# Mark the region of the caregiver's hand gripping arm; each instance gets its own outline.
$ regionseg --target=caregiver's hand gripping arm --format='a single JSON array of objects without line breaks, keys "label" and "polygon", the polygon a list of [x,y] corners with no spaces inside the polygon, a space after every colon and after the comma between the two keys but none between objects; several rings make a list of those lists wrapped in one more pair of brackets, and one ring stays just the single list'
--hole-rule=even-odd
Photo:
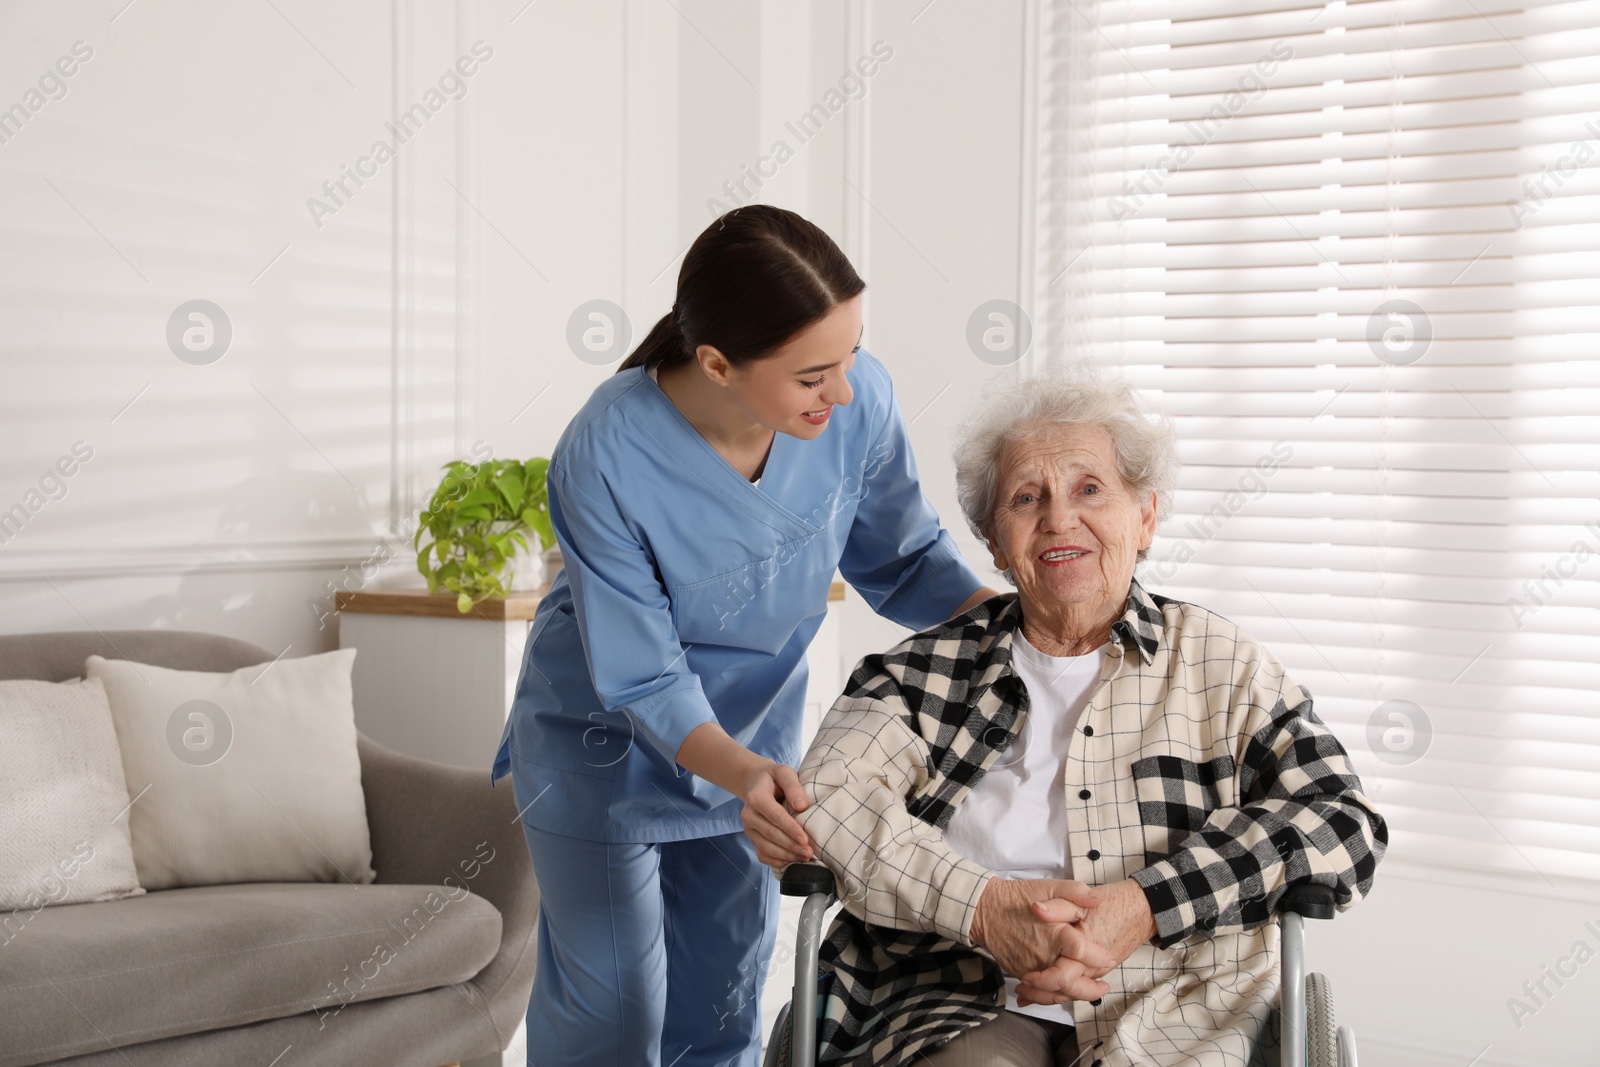
[{"label": "caregiver's hand gripping arm", "polygon": [[[677,755],[678,764],[743,799],[742,819],[745,832],[751,839],[762,862],[775,868],[816,860],[815,844],[794,815],[808,810],[811,805],[795,769],[751,752],[732,738],[716,723],[706,723],[691,731]],[[956,616],[998,593],[985,585],[951,613]]]},{"label": "caregiver's hand gripping arm", "polygon": [[[794,768],[758,755],[738,744],[718,723],[705,723],[691,731],[676,755],[677,764],[743,799],[742,822],[762,862],[778,869],[794,862],[810,862],[816,859],[814,843],[794,815],[807,810],[811,805]],[[956,616],[998,593],[985,585],[951,614]]]},{"label": "caregiver's hand gripping arm", "polygon": [[[676,757],[678,764],[744,800],[742,815],[745,833],[750,837],[762,862],[775,868],[816,860],[815,844],[794,816],[811,806],[795,769],[751,752],[729,736],[718,723],[706,723],[692,730]],[[950,615],[958,615],[998,593],[986,585],[975,592]]]},{"label": "caregiver's hand gripping arm", "polygon": [[808,835],[784,804],[797,813],[810,807],[794,768],[758,755],[736,742],[718,723],[706,723],[691,731],[677,755],[677,762],[688,770],[739,797],[743,802],[742,819],[745,833],[751,838],[761,862],[774,867],[813,860],[815,854]]}]

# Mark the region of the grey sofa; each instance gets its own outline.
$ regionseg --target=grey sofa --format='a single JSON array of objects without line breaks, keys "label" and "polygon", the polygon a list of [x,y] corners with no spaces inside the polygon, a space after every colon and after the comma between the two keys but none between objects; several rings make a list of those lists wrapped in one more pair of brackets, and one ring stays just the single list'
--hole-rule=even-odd
[{"label": "grey sofa", "polygon": [[[359,751],[376,884],[254,883],[164,890],[111,902],[53,906],[10,914],[0,941],[0,1067],[51,1063],[87,1067],[303,1067],[434,1067],[497,1054],[509,1044],[525,1011],[534,978],[538,894],[509,783],[491,789],[487,770],[472,771],[401,755],[360,737]],[[189,631],[114,631],[0,636],[0,679],[63,680],[80,675],[90,653],[187,670],[229,671],[272,659],[265,650],[239,640]],[[471,893],[438,890],[450,874]]]}]

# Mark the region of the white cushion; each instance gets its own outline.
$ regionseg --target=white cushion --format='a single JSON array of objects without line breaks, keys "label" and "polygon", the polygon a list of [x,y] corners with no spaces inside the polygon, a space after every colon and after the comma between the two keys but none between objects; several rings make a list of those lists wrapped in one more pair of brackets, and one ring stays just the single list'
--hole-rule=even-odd
[{"label": "white cushion", "polygon": [[361,783],[351,683],[354,648],[218,673],[181,671],[92,655],[86,659],[85,674],[104,682],[118,736],[129,796],[135,797],[130,816],[133,855],[141,884],[148,889],[260,881],[372,882],[370,838]]},{"label": "white cushion", "polygon": [[130,844],[126,812],[129,799],[107,696],[100,681],[62,683],[28,680],[0,681],[0,912],[16,912],[1,918],[0,944],[20,935],[32,913],[47,905],[111,900],[141,894]]}]

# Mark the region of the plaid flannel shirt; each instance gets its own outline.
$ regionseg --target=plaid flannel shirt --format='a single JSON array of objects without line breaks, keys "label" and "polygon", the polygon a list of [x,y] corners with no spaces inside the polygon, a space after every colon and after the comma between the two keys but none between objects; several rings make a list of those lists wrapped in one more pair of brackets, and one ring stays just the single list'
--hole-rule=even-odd
[{"label": "plaid flannel shirt", "polygon": [[[1213,611],[1149,594],[1135,581],[1111,636],[1111,654],[1063,760],[1061,786],[1069,798],[1069,847],[1074,878],[1097,886],[1132,877],[1144,888],[1159,933],[1104,977],[1112,989],[1100,1000],[1072,1004],[1084,1067],[1275,1064],[1278,950],[1277,904],[1289,885],[1308,882],[1331,886],[1342,911],[1366,894],[1387,843],[1386,824],[1366,797],[1342,745],[1313,712],[1311,699],[1267,650]],[[864,657],[826,717],[799,771],[813,805],[799,816],[836,878],[843,906],[822,946],[819,1063],[893,1067],[1004,1011],[1005,989],[998,964],[969,940],[976,904],[994,873],[956,853],[942,837],[954,809],[1014,739],[1029,709],[1028,695],[1010,660],[1022,609],[1015,593],[998,596],[881,654]]]}]

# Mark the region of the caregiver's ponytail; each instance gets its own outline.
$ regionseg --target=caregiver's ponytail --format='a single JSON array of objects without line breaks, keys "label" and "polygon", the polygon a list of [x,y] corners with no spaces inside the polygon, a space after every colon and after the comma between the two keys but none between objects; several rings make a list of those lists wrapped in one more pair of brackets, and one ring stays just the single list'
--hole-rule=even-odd
[{"label": "caregiver's ponytail", "polygon": [[675,304],[673,309],[661,318],[630,355],[619,366],[618,371],[653,363],[668,364],[681,362],[689,357],[682,332],[677,321],[677,309]]},{"label": "caregiver's ponytail", "polygon": [[861,293],[866,288],[847,258],[826,233],[794,212],[768,205],[753,205],[729,211],[713,222],[688,249],[678,277],[676,302],[621,364],[618,371],[653,364],[670,365],[689,361],[700,344],[715,346],[734,366],[764,358],[835,307]]}]

